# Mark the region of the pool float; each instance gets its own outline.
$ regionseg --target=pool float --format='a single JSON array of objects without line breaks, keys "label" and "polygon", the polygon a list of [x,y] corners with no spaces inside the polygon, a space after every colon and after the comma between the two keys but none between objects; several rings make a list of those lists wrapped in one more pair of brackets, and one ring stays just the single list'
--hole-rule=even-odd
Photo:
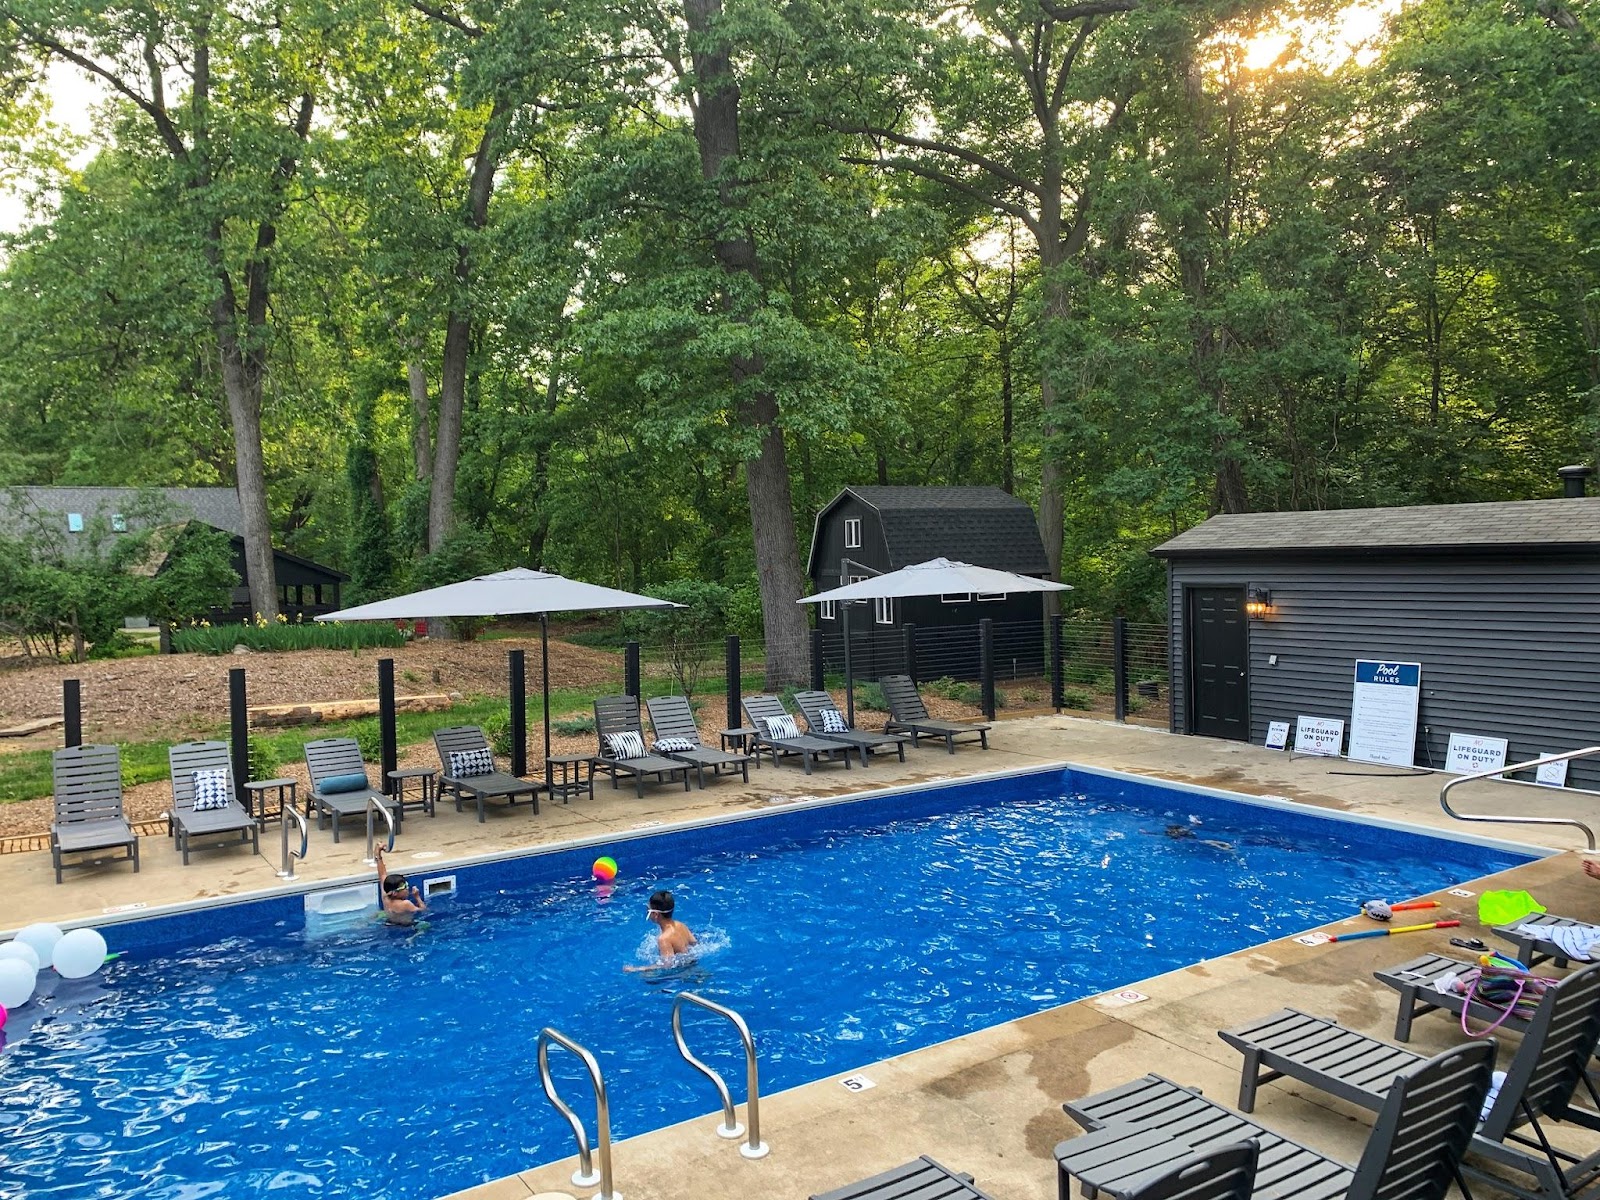
[{"label": "pool float", "polygon": [[1425,930],[1460,927],[1460,920],[1448,920],[1435,922],[1362,931],[1353,933],[1333,935],[1329,939],[1333,942],[1342,942],[1364,938],[1379,937]]}]

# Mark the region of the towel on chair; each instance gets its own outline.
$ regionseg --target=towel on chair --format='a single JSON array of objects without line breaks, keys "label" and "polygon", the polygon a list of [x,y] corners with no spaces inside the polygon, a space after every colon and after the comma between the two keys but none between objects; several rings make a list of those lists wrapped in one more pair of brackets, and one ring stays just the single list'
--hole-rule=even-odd
[{"label": "towel on chair", "polygon": [[1593,953],[1600,945],[1600,926],[1588,924],[1567,925],[1519,924],[1514,931],[1517,936],[1547,942],[1558,948],[1562,956],[1576,961],[1590,961]]}]

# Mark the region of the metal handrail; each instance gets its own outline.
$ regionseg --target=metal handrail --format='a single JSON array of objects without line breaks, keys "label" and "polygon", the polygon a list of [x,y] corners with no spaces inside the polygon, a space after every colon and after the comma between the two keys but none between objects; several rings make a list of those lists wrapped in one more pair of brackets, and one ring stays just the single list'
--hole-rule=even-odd
[{"label": "metal handrail", "polygon": [[[291,804],[281,805],[281,868],[276,874],[278,878],[290,881],[297,879],[292,860],[305,858],[308,850],[309,838],[309,828],[306,818]],[[291,853],[289,845],[289,817],[293,817],[299,826],[302,838],[300,849],[297,853]]]},{"label": "metal handrail", "polygon": [[681,992],[675,997],[671,1013],[673,1035],[680,1054],[693,1067],[709,1078],[717,1090],[723,1105],[723,1125],[716,1130],[719,1136],[729,1139],[738,1138],[745,1130],[736,1120],[735,1108],[727,1085],[718,1073],[691,1053],[686,1043],[682,1027],[682,1008],[685,1003],[691,1003],[728,1019],[739,1033],[746,1055],[747,1071],[749,1134],[745,1145],[740,1146],[740,1154],[747,1159],[759,1159],[769,1154],[769,1147],[761,1141],[759,1123],[759,1088],[756,1051],[752,1036],[744,1019],[736,1012],[691,992]]},{"label": "metal handrail", "polygon": [[1600,745],[1585,749],[1546,756],[1513,765],[1489,769],[1452,779],[1441,788],[1439,798],[1440,806],[1446,814],[1457,820],[1476,822],[1559,825],[1571,826],[1581,830],[1587,839],[1587,849],[1596,850],[1595,834],[1586,823],[1571,818],[1464,814],[1452,809],[1448,801],[1448,793],[1459,785],[1479,780],[1501,776],[1517,771],[1537,768],[1544,765],[1600,754]]},{"label": "metal handrail", "polygon": [[385,849],[389,852],[393,852],[396,833],[394,818],[387,805],[375,796],[368,796],[365,815],[366,825],[366,855],[363,865],[376,866],[376,857],[374,851],[374,841],[375,829],[373,819],[374,810],[382,814],[388,827],[388,840]]},{"label": "metal handrail", "polygon": [[[579,1170],[571,1176],[574,1186],[589,1186],[598,1182],[601,1188],[593,1200],[621,1200],[620,1194],[614,1191],[612,1173],[608,1099],[605,1085],[598,1063],[588,1050],[549,1026],[540,1031],[537,1046],[538,1069],[544,1092],[557,1111],[566,1118],[574,1133],[579,1152]],[[596,1099],[599,1170],[595,1171],[586,1132],[581,1121],[569,1106],[557,1095],[549,1069],[548,1054],[552,1043],[562,1046],[577,1056],[588,1071]]]}]

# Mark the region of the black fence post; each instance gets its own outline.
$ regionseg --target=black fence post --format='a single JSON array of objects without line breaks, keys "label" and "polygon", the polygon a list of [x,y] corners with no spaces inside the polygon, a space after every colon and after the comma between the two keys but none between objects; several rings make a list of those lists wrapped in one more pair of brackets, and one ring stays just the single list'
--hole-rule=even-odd
[{"label": "black fence post", "polygon": [[1064,618],[1060,613],[1050,617],[1049,641],[1050,645],[1050,670],[1053,707],[1058,714],[1065,706],[1064,693],[1065,689],[1064,672],[1063,633]]},{"label": "black fence post", "polygon": [[380,743],[381,790],[386,794],[392,794],[394,784],[390,776],[397,768],[397,744],[394,663],[393,658],[380,658],[378,662],[378,708]]},{"label": "black fence post", "polygon": [[825,690],[825,680],[823,650],[823,631],[819,628],[815,628],[811,631],[810,652],[810,663],[811,689],[817,691]]},{"label": "black fence post", "polygon": [[79,679],[65,679],[62,686],[63,693],[64,743],[66,748],[73,748],[82,745],[81,705],[81,687]]},{"label": "black fence post", "polygon": [[245,782],[251,779],[248,742],[249,734],[245,669],[236,667],[229,669],[230,740],[230,752],[235,783],[236,799],[249,810],[249,805],[244,788]]},{"label": "black fence post", "polygon": [[527,729],[525,653],[521,648],[508,651],[508,665],[511,751],[511,773],[516,776],[525,776],[527,769],[526,740]]},{"label": "black fence post", "polygon": [[993,721],[996,715],[994,633],[992,619],[985,618],[979,621],[980,676],[983,712],[986,719]]},{"label": "black fence post", "polygon": [[1113,667],[1115,702],[1115,720],[1125,721],[1127,717],[1128,702],[1127,651],[1127,620],[1119,616],[1113,619]]},{"label": "black fence post", "polygon": [[624,646],[625,661],[624,666],[624,692],[638,701],[641,696],[641,675],[640,644],[636,641],[627,641]]},{"label": "black fence post", "polygon": [[740,638],[736,635],[728,635],[725,642],[726,715],[728,729],[742,728],[741,711],[742,683],[741,648]]},{"label": "black fence post", "polygon": [[916,638],[916,625],[908,622],[902,625],[903,651],[905,674],[911,679],[914,684],[919,682],[919,675],[917,667]]}]

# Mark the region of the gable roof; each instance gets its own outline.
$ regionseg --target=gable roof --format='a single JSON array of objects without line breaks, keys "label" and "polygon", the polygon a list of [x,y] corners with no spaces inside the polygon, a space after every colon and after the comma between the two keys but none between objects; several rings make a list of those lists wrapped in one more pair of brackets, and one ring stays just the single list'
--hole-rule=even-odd
[{"label": "gable roof", "polygon": [[1527,548],[1600,550],[1600,497],[1313,511],[1218,515],[1151,550],[1153,556],[1173,558],[1236,553],[1303,552],[1390,553],[1404,551],[1500,552]]},{"label": "gable roof", "polygon": [[1025,502],[994,486],[854,486],[845,488],[818,513],[806,572],[814,577],[823,520],[847,495],[877,512],[888,548],[891,570],[941,557],[1018,574],[1044,576],[1049,570],[1033,509]]},{"label": "gable roof", "polygon": [[[28,510],[43,514],[81,514],[86,522],[99,520],[109,523],[113,515],[136,512],[143,497],[152,495],[161,499],[169,510],[166,521],[192,519],[237,536],[243,535],[242,511],[235,489],[220,487],[188,488],[79,487],[29,486],[0,489],[0,511],[14,512],[13,497]],[[133,520],[129,529],[141,528],[149,523]]]}]

